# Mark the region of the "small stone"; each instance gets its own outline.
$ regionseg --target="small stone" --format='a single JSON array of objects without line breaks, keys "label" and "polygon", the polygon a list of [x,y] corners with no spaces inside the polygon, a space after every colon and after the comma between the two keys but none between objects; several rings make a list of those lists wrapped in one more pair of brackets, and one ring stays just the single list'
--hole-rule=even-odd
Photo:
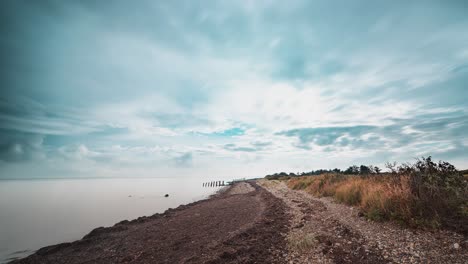
[{"label": "small stone", "polygon": [[460,247],[461,246],[457,243],[454,243],[453,245],[454,249],[459,249]]},{"label": "small stone", "polygon": [[169,194],[165,194],[164,198],[165,197],[169,197]]}]

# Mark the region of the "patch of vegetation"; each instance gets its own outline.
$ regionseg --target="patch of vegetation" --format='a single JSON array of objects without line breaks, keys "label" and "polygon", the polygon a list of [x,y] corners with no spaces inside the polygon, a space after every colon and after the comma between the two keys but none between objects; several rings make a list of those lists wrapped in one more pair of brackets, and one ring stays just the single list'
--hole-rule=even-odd
[{"label": "patch of vegetation", "polygon": [[310,172],[294,173],[290,172],[290,173],[283,172],[266,175],[265,178],[269,180],[287,180],[294,177],[307,176],[314,176],[326,174],[333,174],[356,175],[367,175],[380,174],[381,170],[379,167],[371,165],[365,166],[367,165],[361,165],[359,166],[353,165],[346,169],[347,170],[342,170],[337,168],[333,169],[321,169],[309,171]]},{"label": "patch of vegetation", "polygon": [[[415,227],[432,228],[444,227],[459,231],[464,234],[468,234],[468,182],[466,176],[449,163],[444,161],[435,162],[429,157],[418,159],[415,163],[399,164],[386,164],[390,172],[386,173],[374,173],[372,168],[368,174],[360,173],[367,170],[366,168],[350,167],[350,174],[344,173],[327,173],[317,176],[309,176],[291,177],[287,183],[290,188],[304,190],[316,196],[329,196],[334,197],[336,201],[354,206],[358,206],[368,218],[376,221],[393,220]],[[359,170],[359,175],[353,174]]]},{"label": "patch of vegetation", "polygon": [[308,251],[316,245],[317,241],[315,237],[312,234],[308,233],[294,233],[290,235],[289,235],[287,239],[289,247],[294,249],[300,252],[303,252]]},{"label": "patch of vegetation", "polygon": [[292,177],[293,177],[297,176],[293,173],[287,174],[289,173],[282,172],[281,173],[277,173],[270,175],[265,176],[266,179],[271,180],[288,180]]}]

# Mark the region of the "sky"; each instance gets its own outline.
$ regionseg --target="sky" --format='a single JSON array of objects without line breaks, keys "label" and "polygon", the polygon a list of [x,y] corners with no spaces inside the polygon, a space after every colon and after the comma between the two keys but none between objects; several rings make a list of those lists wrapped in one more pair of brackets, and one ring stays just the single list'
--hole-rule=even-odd
[{"label": "sky", "polygon": [[460,169],[468,169],[468,1],[187,1],[47,1],[3,0],[0,4],[0,53],[1,63],[0,122],[0,178],[69,177],[209,177],[229,178],[259,177],[276,172],[296,172],[322,168],[345,168],[353,164],[383,165],[388,161],[406,162],[428,155],[451,162]]}]

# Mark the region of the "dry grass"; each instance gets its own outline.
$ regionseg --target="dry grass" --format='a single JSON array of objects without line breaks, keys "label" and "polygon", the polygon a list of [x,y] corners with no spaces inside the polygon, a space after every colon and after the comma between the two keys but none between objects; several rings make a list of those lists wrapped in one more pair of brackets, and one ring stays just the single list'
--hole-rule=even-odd
[{"label": "dry grass", "polygon": [[[455,192],[451,192],[441,187],[427,186],[421,183],[420,186],[414,186],[414,180],[411,174],[390,174],[366,176],[335,174],[329,174],[292,178],[286,182],[291,189],[302,190],[319,197],[333,197],[338,202],[357,207],[370,219],[379,221],[386,220],[394,220],[412,226],[437,228],[442,225],[448,226],[452,223],[457,223],[457,226],[451,226],[466,234],[468,222],[467,198],[466,183]],[[434,192],[444,195],[433,196]]]},{"label": "dry grass", "polygon": [[314,234],[301,232],[302,233],[294,233],[290,234],[287,238],[288,244],[289,247],[299,252],[304,252],[308,251],[316,245],[317,241],[313,235]]}]

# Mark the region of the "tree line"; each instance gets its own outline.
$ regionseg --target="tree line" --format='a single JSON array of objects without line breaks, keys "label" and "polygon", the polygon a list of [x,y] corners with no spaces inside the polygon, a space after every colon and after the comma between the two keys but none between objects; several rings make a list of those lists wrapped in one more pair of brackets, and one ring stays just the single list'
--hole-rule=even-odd
[{"label": "tree line", "polygon": [[339,174],[352,175],[362,175],[379,174],[383,172],[378,166],[368,165],[361,165],[359,166],[355,165],[351,165],[347,169],[343,170],[337,168],[331,169],[324,169],[312,170],[307,172],[289,173],[283,172],[266,175],[265,178],[270,179],[274,179],[286,177],[308,176],[319,175],[329,173]]}]

